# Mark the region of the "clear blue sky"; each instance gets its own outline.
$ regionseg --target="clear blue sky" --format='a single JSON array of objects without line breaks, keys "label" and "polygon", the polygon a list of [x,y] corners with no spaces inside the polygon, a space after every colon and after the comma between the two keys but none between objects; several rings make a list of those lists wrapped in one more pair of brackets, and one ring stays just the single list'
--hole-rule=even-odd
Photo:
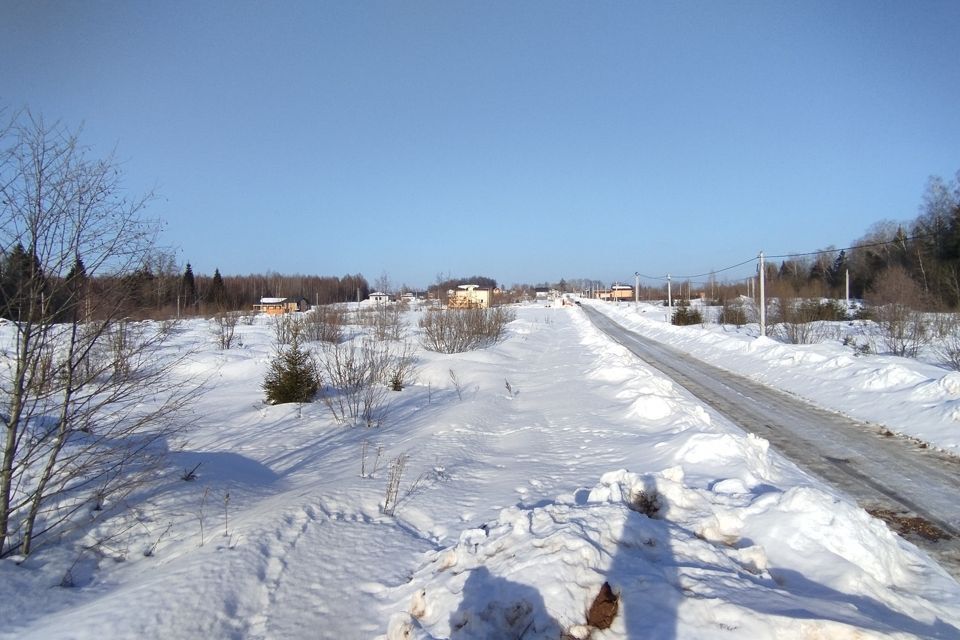
[{"label": "clear blue sky", "polygon": [[505,284],[583,277],[632,282],[632,274],[699,273],[741,262],[763,249],[771,254],[847,245],[881,219],[906,220],[915,217],[928,176],[954,177],[960,158],[960,1],[545,2],[150,2],[0,0],[0,104],[84,127],[82,139],[104,154],[116,147],[132,192],[156,187],[161,197],[148,212],[167,221],[164,238],[197,273],[362,273],[372,282],[385,271],[394,284],[427,285],[443,275],[488,275]]}]

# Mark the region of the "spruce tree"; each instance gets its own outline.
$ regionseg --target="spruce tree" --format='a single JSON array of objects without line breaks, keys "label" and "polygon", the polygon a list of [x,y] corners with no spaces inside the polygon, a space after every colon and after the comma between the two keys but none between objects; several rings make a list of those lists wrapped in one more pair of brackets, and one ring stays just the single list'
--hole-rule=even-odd
[{"label": "spruce tree", "polygon": [[210,299],[218,309],[222,309],[225,305],[225,287],[223,279],[218,268],[216,268],[212,280],[210,291]]},{"label": "spruce tree", "polygon": [[65,279],[65,285],[59,293],[57,304],[59,321],[71,321],[79,318],[81,307],[86,300],[88,281],[85,265],[79,255],[75,260]]},{"label": "spruce tree", "polygon": [[39,260],[35,253],[28,252],[19,242],[6,257],[2,271],[3,278],[0,287],[2,291],[2,309],[0,309],[0,316],[12,320],[19,320],[43,314],[42,306],[50,302],[43,299],[47,292],[47,283]]},{"label": "spruce tree", "polygon": [[290,345],[285,351],[277,355],[272,362],[269,370],[262,386],[266,395],[266,403],[273,404],[311,402],[319,389],[320,379],[316,363],[311,353],[301,348],[298,336],[294,335]]},{"label": "spruce tree", "polygon": [[196,287],[194,275],[190,264],[188,261],[182,279],[182,291],[185,305],[188,306],[193,305],[196,301]]}]

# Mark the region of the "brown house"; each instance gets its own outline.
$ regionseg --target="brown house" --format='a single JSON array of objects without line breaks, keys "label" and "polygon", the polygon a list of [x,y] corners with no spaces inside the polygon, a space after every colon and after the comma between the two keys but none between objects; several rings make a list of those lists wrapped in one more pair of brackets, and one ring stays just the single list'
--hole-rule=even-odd
[{"label": "brown house", "polygon": [[277,298],[265,297],[260,299],[260,303],[252,305],[254,312],[262,312],[271,315],[280,315],[289,313],[306,311],[310,309],[310,305],[306,299],[301,297],[285,298]]}]

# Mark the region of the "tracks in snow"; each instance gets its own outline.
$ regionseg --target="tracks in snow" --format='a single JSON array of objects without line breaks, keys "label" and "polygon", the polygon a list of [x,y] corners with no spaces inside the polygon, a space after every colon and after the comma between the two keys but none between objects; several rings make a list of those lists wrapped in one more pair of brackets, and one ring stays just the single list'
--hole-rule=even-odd
[{"label": "tracks in snow", "polygon": [[885,437],[877,426],[859,422],[815,406],[788,394],[702,362],[682,352],[639,336],[596,310],[584,307],[584,311],[595,326],[644,361],[668,376],[714,410],[742,428],[764,438],[793,462],[849,495],[870,512],[880,515],[906,538],[925,550],[956,578],[960,575],[960,462],[944,454],[918,446],[902,438]]}]

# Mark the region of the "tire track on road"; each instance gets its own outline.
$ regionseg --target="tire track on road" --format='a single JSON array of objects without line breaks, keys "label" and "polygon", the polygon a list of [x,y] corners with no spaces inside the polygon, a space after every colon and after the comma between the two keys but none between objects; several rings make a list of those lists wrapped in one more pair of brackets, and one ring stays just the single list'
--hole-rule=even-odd
[{"label": "tire track on road", "polygon": [[852,497],[863,507],[872,511],[879,509],[908,517],[920,517],[946,534],[937,540],[909,533],[901,535],[929,553],[954,577],[960,576],[960,464],[956,459],[931,449],[923,449],[904,439],[882,436],[877,425],[866,424],[823,409],[783,392],[702,362],[680,351],[637,335],[598,311],[583,306],[588,317],[597,328],[651,366],[662,372],[721,415],[742,428],[764,438],[794,463]]}]

